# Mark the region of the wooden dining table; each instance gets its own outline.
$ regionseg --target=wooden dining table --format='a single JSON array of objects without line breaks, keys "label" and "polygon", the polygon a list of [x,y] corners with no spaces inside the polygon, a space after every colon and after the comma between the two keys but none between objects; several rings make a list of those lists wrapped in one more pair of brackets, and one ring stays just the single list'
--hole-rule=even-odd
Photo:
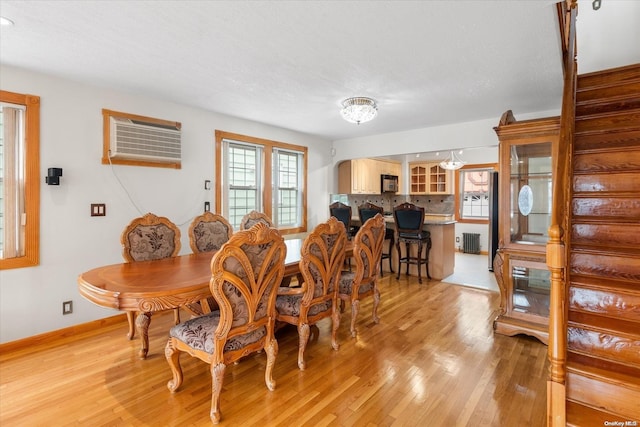
[{"label": "wooden dining table", "polygon": [[[148,330],[152,314],[156,312],[175,309],[199,302],[211,296],[209,285],[211,276],[210,263],[213,255],[212,251],[207,253],[190,254],[158,260],[146,261],[126,262],[99,267],[80,274],[78,278],[79,293],[86,299],[100,306],[118,310],[139,313],[136,319],[136,329],[141,341],[140,358],[145,359],[148,353]],[[304,239],[290,239],[285,241],[287,251],[284,276],[286,282],[300,273],[299,267],[300,253]],[[346,249],[347,256],[351,256],[353,248],[352,242],[348,241]],[[133,333],[128,337],[133,340]]]}]

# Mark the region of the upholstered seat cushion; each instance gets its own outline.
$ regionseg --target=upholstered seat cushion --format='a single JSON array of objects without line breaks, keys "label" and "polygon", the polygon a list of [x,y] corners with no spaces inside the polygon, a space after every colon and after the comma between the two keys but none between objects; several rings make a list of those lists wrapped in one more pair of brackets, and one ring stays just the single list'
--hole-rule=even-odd
[{"label": "upholstered seat cushion", "polygon": [[424,240],[428,240],[430,237],[430,233],[426,231],[423,231],[419,232],[399,232],[398,234],[398,238],[401,239]]},{"label": "upholstered seat cushion", "polygon": [[[349,271],[342,271],[339,287],[339,293],[343,295],[350,295],[352,292],[352,287],[354,280],[355,272]],[[372,288],[372,283],[367,283],[359,286],[359,293],[364,293],[370,291]]]},{"label": "upholstered seat cushion", "polygon": [[[205,315],[193,318],[177,325],[171,328],[169,334],[195,349],[204,351],[213,355],[214,345],[213,335],[219,323],[220,315],[220,311],[214,311]],[[262,327],[249,333],[233,337],[228,340],[223,351],[230,351],[239,349],[258,341],[266,335],[266,328]]]},{"label": "upholstered seat cushion", "polygon": [[[278,295],[276,301],[276,309],[280,315],[292,316],[296,317],[300,315],[300,307],[302,296],[301,294],[299,295]],[[332,300],[329,300],[322,303],[316,304],[310,307],[308,314],[309,316],[313,316],[321,312],[324,312],[331,309]]]}]

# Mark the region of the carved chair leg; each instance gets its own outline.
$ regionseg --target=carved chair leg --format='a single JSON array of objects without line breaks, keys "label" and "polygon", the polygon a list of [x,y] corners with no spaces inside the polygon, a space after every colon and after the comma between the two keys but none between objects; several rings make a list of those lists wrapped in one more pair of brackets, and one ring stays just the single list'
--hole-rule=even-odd
[{"label": "carved chair leg", "polygon": [[337,333],[340,323],[340,314],[337,307],[337,304],[334,300],[332,310],[332,347],[335,351],[339,349],[339,345],[337,339]]},{"label": "carved chair leg", "polygon": [[180,313],[179,308],[176,308],[173,310],[174,314],[174,324],[176,325],[180,323]]},{"label": "carved chair leg", "polygon": [[377,283],[374,283],[373,298],[373,313],[372,318],[374,322],[374,323],[378,324],[379,322],[379,318],[377,313],[379,304],[380,302],[380,293],[377,286]]},{"label": "carved chair leg", "polygon": [[183,379],[183,375],[179,359],[181,352],[174,347],[174,342],[172,338],[170,338],[167,343],[165,347],[165,357],[168,363],[172,373],[172,380],[168,381],[167,386],[171,392],[175,392],[179,388],[182,383]]},{"label": "carved chair leg", "polygon": [[275,390],[276,383],[274,379],[272,374],[275,361],[278,351],[278,344],[275,338],[272,338],[266,343],[265,350],[267,357],[267,363],[265,373],[265,383],[268,389],[272,391]]},{"label": "carved chair leg", "polygon": [[133,339],[135,335],[135,317],[136,313],[133,311],[126,311],[126,314],[128,322],[128,331],[127,336],[129,340]]},{"label": "carved chair leg", "polygon": [[[355,299],[356,300],[352,300],[351,313],[351,321],[350,330],[352,337],[356,337],[356,332],[355,325],[357,316],[359,312],[360,302],[359,300]],[[357,292],[356,288],[353,290]]]},{"label": "carved chair leg", "polygon": [[298,325],[299,342],[298,361],[298,366],[300,370],[305,370],[304,352],[306,348],[307,343],[309,339],[310,332],[310,328],[308,324],[304,323]]},{"label": "carved chair leg", "polygon": [[222,390],[225,370],[227,366],[223,363],[216,364],[212,364],[210,369],[212,378],[212,403],[210,415],[213,424],[218,424],[220,421],[222,416],[220,408],[220,395]]}]

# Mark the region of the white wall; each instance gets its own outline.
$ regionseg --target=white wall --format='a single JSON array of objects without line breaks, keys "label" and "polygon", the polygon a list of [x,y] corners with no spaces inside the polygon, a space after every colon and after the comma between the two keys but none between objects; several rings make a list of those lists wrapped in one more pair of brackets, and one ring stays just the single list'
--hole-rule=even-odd
[{"label": "white wall", "polygon": [[[187,232],[191,219],[202,211],[204,200],[215,201],[214,191],[204,191],[204,179],[214,181],[215,129],[300,145],[308,147],[308,194],[308,224],[310,228],[327,219],[331,177],[331,142],[307,135],[168,102],[81,84],[2,65],[0,72],[2,90],[41,96],[40,166],[42,183],[41,190],[40,266],[0,271],[0,342],[6,342],[118,314],[117,311],[101,308],[83,299],[78,293],[76,278],[82,272],[101,265],[122,262],[119,235],[132,218],[140,215],[114,176],[118,176],[142,214],[150,212],[167,217],[180,226],[182,234],[182,253],[190,253]],[[102,165],[102,108],[182,122],[182,169],[117,166]],[[43,183],[48,167],[64,168],[60,186],[49,186]],[[90,217],[90,203],[106,203],[106,217]],[[73,300],[74,313],[62,316],[62,301]]]}]

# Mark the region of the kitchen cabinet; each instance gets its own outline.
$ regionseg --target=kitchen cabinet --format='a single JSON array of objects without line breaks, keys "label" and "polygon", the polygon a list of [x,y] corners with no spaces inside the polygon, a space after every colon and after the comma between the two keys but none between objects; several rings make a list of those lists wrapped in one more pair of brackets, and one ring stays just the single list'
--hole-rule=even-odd
[{"label": "kitchen cabinet", "polygon": [[537,338],[546,344],[548,340],[550,285],[550,274],[546,264],[546,246],[551,217],[553,175],[552,154],[559,137],[559,118],[551,118],[517,122],[511,113],[507,112],[503,116],[499,126],[495,128],[500,143],[499,200],[498,220],[499,246],[493,265],[501,296],[500,312],[494,323],[495,332],[507,335],[526,334]]},{"label": "kitchen cabinet", "polygon": [[384,174],[401,176],[401,164],[397,162],[365,158],[345,161],[338,166],[338,192],[346,194],[381,194],[381,175]]},{"label": "kitchen cabinet", "polygon": [[440,167],[439,162],[413,162],[409,164],[409,180],[410,184],[409,192],[414,195],[421,194],[453,194],[453,189],[452,185],[453,179],[453,171],[447,170]]}]

